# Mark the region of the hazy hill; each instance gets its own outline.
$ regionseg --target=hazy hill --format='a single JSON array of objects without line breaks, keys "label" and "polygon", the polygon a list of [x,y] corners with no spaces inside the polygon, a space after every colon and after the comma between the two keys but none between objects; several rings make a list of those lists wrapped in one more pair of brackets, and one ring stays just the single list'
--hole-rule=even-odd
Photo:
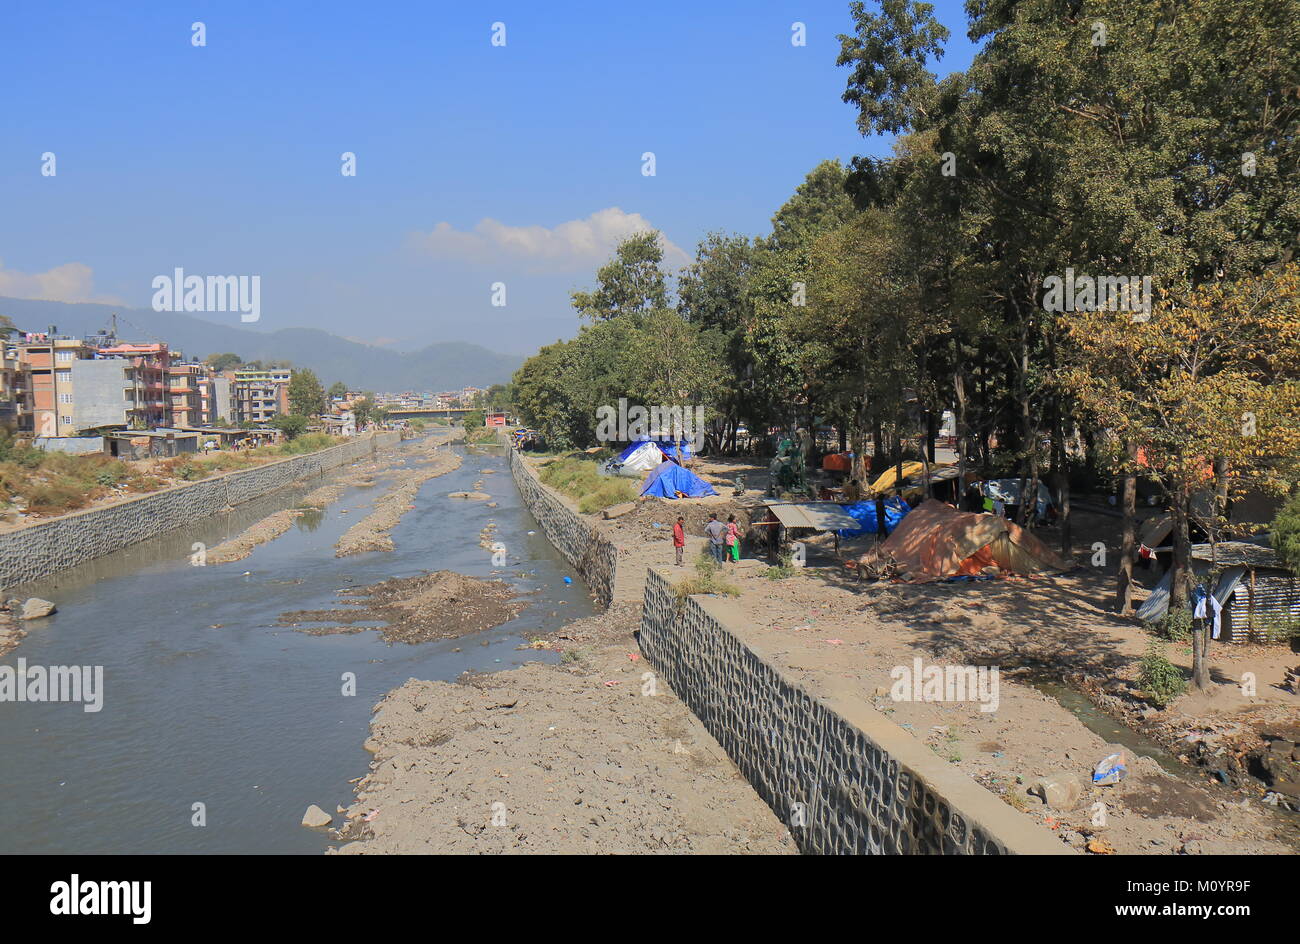
[{"label": "hazy hill", "polygon": [[324,386],[340,380],[353,389],[384,391],[455,389],[470,384],[484,387],[508,380],[523,358],[499,354],[477,345],[458,342],[435,343],[415,352],[406,353],[360,344],[317,329],[291,328],[268,332],[212,323],[183,313],[153,311],[86,303],[81,304],[0,298],[0,313],[8,316],[21,331],[42,331],[57,325],[58,333],[79,336],[107,329],[111,313],[118,313],[118,337],[125,341],[163,341],[191,358],[201,359],[213,353],[235,352],[245,360],[286,360],[315,371]]}]

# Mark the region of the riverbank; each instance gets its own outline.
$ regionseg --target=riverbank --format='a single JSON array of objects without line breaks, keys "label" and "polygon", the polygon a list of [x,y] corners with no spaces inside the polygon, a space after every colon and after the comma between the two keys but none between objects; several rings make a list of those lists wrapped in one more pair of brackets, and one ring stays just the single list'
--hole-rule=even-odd
[{"label": "riverbank", "polygon": [[619,603],[604,613],[575,621],[534,643],[562,654],[559,665],[536,663],[508,671],[466,676],[454,683],[409,680],[378,703],[366,748],[374,754],[371,770],[357,785],[357,800],[345,812],[339,854],[445,853],[620,854],[793,854],[796,850],[787,830],[759,798],[697,718],[662,685],[650,695],[634,634],[639,622],[639,606]]},{"label": "riverbank", "polygon": [[79,511],[0,534],[0,586],[7,589],[46,578],[59,572],[175,531],[294,485],[311,482],[359,460],[368,459],[401,443],[400,432],[382,432],[359,436],[327,449],[282,459],[260,466],[208,477],[91,510]]}]

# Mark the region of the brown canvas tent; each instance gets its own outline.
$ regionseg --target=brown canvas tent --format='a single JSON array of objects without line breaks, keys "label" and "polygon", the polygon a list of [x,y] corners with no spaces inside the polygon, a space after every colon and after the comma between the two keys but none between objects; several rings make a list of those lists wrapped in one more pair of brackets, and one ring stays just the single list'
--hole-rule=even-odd
[{"label": "brown canvas tent", "polygon": [[876,551],[882,560],[892,558],[903,578],[913,582],[924,582],[957,575],[979,575],[988,567],[995,567],[1002,572],[1022,575],[1065,571],[1071,566],[1036,537],[1009,520],[994,515],[960,512],[941,502],[932,499],[924,502],[904,517],[886,541]]}]

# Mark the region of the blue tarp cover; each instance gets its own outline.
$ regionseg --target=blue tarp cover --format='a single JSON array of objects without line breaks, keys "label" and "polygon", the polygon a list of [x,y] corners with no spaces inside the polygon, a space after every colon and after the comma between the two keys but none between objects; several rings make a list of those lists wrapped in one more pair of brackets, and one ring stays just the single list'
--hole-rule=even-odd
[{"label": "blue tarp cover", "polygon": [[665,462],[649,472],[642,486],[640,494],[657,496],[671,499],[677,497],[676,493],[680,491],[688,497],[699,497],[717,495],[713,487],[690,471],[672,462]]},{"label": "blue tarp cover", "polygon": [[[837,533],[840,537],[851,538],[878,531],[878,523],[875,500],[866,500],[842,506],[847,514],[863,525],[857,530],[841,529]],[[895,496],[885,501],[885,515],[887,531],[891,533],[911,508],[899,497]]]},{"label": "blue tarp cover", "polygon": [[682,439],[675,442],[671,436],[653,436],[647,435],[638,439],[637,444],[648,441],[655,442],[668,458],[679,461],[693,457],[692,441],[688,439]]}]

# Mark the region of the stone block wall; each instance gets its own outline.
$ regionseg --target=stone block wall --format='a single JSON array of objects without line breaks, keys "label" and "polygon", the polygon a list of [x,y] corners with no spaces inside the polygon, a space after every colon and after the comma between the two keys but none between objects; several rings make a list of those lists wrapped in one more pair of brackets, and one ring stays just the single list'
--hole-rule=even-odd
[{"label": "stone block wall", "polygon": [[77,512],[0,535],[0,589],[47,577],[61,570],[113,552],[219,512],[222,508],[237,506],[304,479],[310,479],[400,443],[400,432],[379,432],[316,453],[283,459],[258,467],[172,487],[102,508]]},{"label": "stone block wall", "polygon": [[789,826],[802,851],[813,854],[1069,854],[1067,846],[935,755],[931,750],[856,696],[816,698],[785,676],[774,663],[728,627],[743,625],[744,614],[733,602],[711,597],[688,597],[679,613],[671,581],[652,567],[647,574],[640,640],[646,659],[711,732],[768,805]]},{"label": "stone block wall", "polygon": [[512,475],[525,505],[536,519],[550,542],[575,568],[591,589],[600,607],[608,607],[612,599],[617,561],[617,548],[580,515],[568,507],[541,484],[534,472],[515,450],[511,448],[509,458]]}]

